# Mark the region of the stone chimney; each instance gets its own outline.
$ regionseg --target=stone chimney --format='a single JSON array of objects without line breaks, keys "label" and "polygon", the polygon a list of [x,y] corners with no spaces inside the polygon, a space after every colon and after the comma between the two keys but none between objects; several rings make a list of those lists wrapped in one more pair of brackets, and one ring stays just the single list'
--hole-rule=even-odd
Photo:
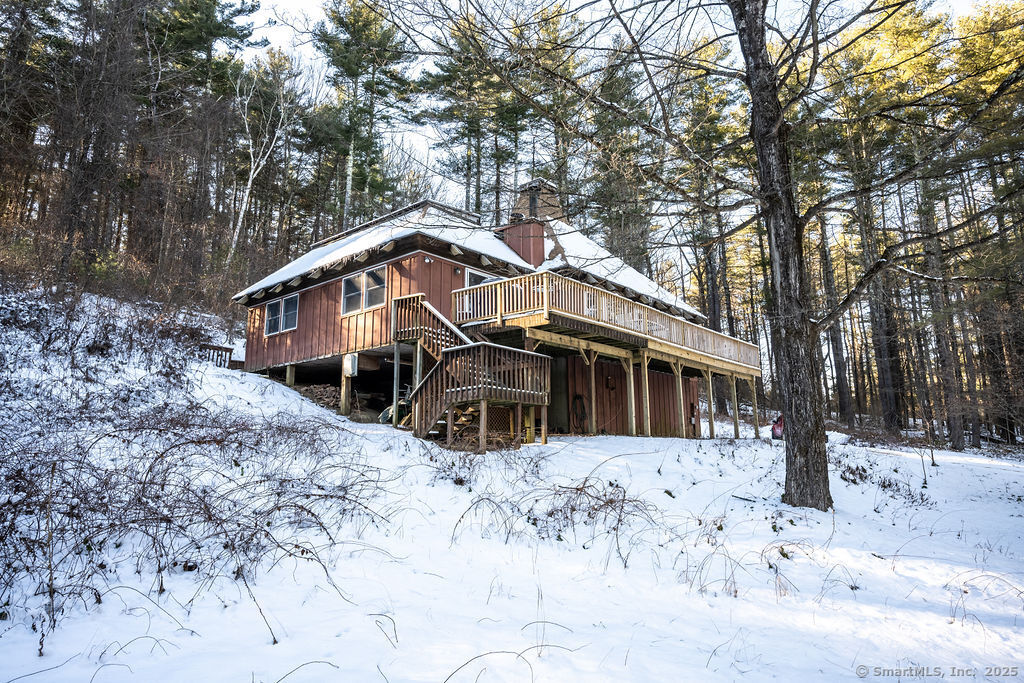
[{"label": "stone chimney", "polygon": [[510,225],[497,228],[498,235],[525,261],[537,268],[546,260],[545,247],[545,221],[566,220],[558,199],[557,188],[551,183],[542,179],[534,179],[520,186],[518,198],[510,214]]},{"label": "stone chimney", "polygon": [[525,219],[554,220],[565,221],[565,216],[559,201],[557,189],[551,182],[543,179],[533,179],[521,185],[518,189],[519,195],[511,214],[521,214]]}]

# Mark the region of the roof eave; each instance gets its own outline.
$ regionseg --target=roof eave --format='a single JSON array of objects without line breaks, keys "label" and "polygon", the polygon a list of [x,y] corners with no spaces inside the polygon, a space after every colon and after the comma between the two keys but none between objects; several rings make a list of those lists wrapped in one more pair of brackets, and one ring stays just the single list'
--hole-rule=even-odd
[{"label": "roof eave", "polygon": [[[315,268],[298,275],[268,285],[255,292],[244,291],[232,297],[232,302],[247,306],[251,300],[263,298],[266,292],[276,290],[274,293],[290,293],[307,287],[310,280],[318,280],[329,271],[343,271],[354,261],[360,264],[379,262],[371,257],[382,253],[389,254],[395,250],[399,242],[405,242],[398,255],[414,252],[420,250],[433,250],[438,257],[450,258],[471,267],[481,266],[505,271],[513,275],[518,275],[524,272],[523,268],[498,257],[489,255],[438,237],[425,235],[418,232],[345,257],[331,264]],[[257,302],[250,305],[257,305],[263,302]]]}]

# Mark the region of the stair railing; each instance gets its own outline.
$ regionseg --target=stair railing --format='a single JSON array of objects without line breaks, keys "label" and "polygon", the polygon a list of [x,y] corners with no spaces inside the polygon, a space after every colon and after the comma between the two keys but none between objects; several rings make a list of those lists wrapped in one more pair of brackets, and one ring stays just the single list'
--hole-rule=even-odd
[{"label": "stair railing", "polygon": [[442,352],[446,349],[472,343],[472,340],[468,337],[426,300],[425,295],[421,293],[394,298],[392,305],[392,341],[405,341],[418,340],[435,360],[440,360]]},{"label": "stair railing", "polygon": [[427,374],[410,395],[414,419],[414,433],[419,437],[426,436],[449,408],[457,404],[488,400],[511,404],[546,405],[550,398],[550,356],[484,342],[479,342],[445,349],[440,360]]}]

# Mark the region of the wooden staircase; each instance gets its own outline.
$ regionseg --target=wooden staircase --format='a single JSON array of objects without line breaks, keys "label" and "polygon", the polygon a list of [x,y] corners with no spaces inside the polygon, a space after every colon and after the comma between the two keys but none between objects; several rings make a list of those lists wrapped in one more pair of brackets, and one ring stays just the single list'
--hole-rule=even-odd
[{"label": "wooden staircase", "polygon": [[393,299],[392,341],[403,342],[418,341],[422,346],[435,360],[440,361],[443,350],[473,343],[471,339],[446,318],[426,300],[424,294],[415,294]]},{"label": "wooden staircase", "polygon": [[449,409],[453,412],[452,427],[452,435],[449,441],[447,434],[447,411],[443,412],[440,418],[432,425],[427,428],[424,437],[448,442],[457,440],[463,432],[472,426],[478,425],[480,412],[478,406],[473,403],[459,406],[453,406]]},{"label": "wooden staircase", "polygon": [[542,423],[546,425],[546,408],[550,398],[550,358],[544,355],[481,341],[474,342],[426,301],[422,293],[395,299],[393,303],[392,334],[394,342],[417,341],[437,362],[409,394],[416,437],[444,439],[449,445],[461,433],[474,424],[480,428],[480,449],[486,449],[488,404],[516,406],[516,414],[521,416],[523,406],[541,406]]}]

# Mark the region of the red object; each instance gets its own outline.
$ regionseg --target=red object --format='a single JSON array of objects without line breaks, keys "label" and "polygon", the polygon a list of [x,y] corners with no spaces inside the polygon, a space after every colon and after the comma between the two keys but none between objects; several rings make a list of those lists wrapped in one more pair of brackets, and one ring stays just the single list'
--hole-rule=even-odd
[{"label": "red object", "polygon": [[780,414],[773,424],[772,427],[772,439],[783,439],[784,424],[784,420],[782,415]]}]

